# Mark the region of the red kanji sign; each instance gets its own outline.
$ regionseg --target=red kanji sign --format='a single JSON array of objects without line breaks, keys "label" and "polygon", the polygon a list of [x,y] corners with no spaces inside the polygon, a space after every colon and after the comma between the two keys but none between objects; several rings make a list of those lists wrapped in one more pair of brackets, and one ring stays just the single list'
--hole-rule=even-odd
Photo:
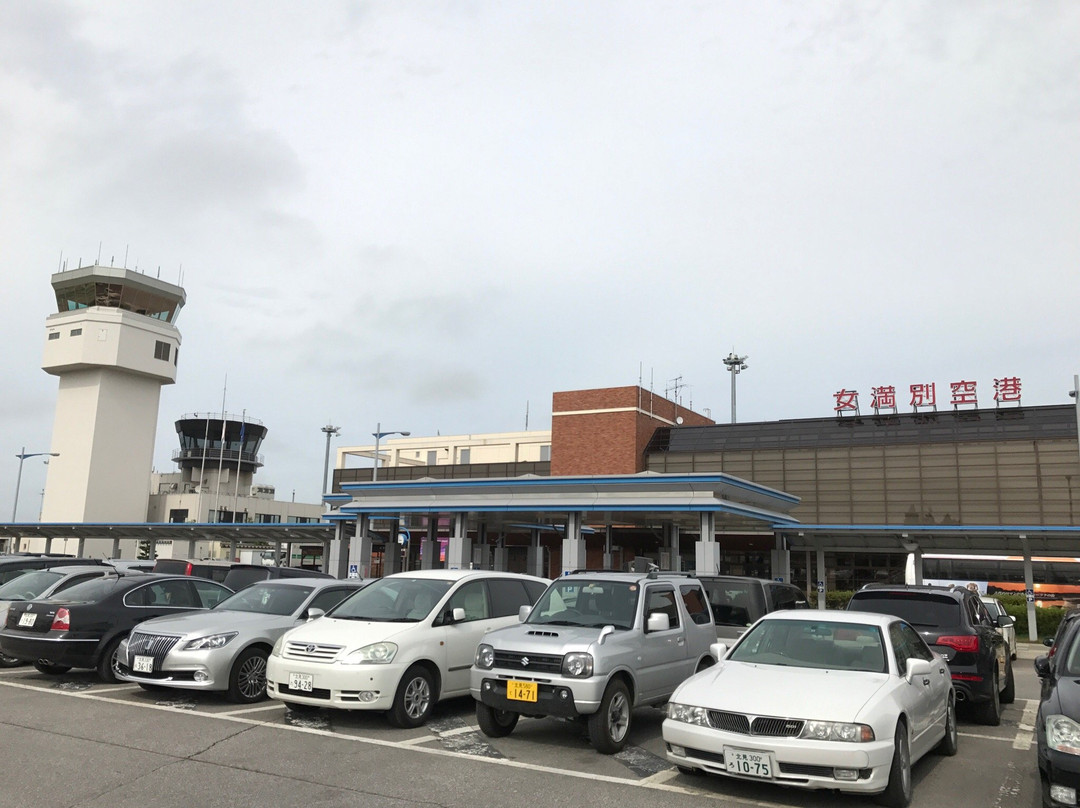
[{"label": "red kanji sign", "polygon": [[994,397],[995,402],[1019,402],[1021,385],[1019,377],[1006,377],[1001,379],[994,379],[994,386],[995,390]]},{"label": "red kanji sign", "polygon": [[962,381],[950,383],[952,394],[951,404],[955,406],[967,404],[977,405],[976,386],[976,382],[972,381]]},{"label": "red kanji sign", "polygon": [[936,383],[930,383],[926,384],[914,384],[910,385],[911,399],[910,404],[915,407],[924,406],[929,406],[936,407]]},{"label": "red kanji sign", "polygon": [[872,407],[876,410],[884,408],[896,408],[895,386],[872,387]]},{"label": "red kanji sign", "polygon": [[836,405],[833,410],[837,412],[848,411],[858,411],[858,392],[853,390],[848,390],[844,389],[835,393]]}]

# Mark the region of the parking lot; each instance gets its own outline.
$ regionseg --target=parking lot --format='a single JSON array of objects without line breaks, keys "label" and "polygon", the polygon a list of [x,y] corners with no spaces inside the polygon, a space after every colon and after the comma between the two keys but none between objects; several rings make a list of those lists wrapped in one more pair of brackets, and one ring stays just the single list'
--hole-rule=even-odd
[{"label": "parking lot", "polygon": [[[477,730],[471,699],[459,699],[440,704],[431,723],[416,730],[393,730],[382,715],[325,711],[295,717],[274,701],[241,708],[216,695],[171,690],[147,691],[130,684],[105,685],[87,670],[50,678],[26,667],[0,671],[0,749],[3,755],[0,808],[195,806],[393,806],[618,805],[622,808],[716,804],[769,806],[858,806],[874,804],[868,799],[679,773],[663,759],[662,711],[646,708],[635,711],[630,746],[611,758],[594,752],[583,729],[563,720],[524,719],[510,737],[489,740]],[[1006,708],[1000,727],[979,726],[960,714],[960,753],[954,758],[929,757],[914,766],[914,807],[1038,806],[1039,798],[1032,727],[1039,691],[1031,660],[1040,649],[1031,648],[1016,659],[1017,699]]]}]

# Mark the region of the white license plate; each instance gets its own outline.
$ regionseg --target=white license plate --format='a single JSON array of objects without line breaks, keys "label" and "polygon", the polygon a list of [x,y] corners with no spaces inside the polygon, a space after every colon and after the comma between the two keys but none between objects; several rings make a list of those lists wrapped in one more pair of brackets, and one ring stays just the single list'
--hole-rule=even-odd
[{"label": "white license plate", "polygon": [[724,758],[727,771],[745,776],[757,777],[770,779],[774,777],[774,763],[771,754],[725,748]]},{"label": "white license plate", "polygon": [[134,656],[133,667],[134,672],[149,673],[153,672],[153,657],[147,656]]},{"label": "white license plate", "polygon": [[34,626],[36,621],[37,613],[25,612],[20,617],[18,623],[19,626]]},{"label": "white license plate", "polygon": [[311,692],[313,688],[313,675],[296,673],[289,673],[289,686],[290,690],[298,691]]}]

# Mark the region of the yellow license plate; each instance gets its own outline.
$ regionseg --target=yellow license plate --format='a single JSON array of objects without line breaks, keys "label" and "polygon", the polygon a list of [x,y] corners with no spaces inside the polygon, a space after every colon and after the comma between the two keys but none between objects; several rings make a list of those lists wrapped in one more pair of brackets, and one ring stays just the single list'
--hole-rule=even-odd
[{"label": "yellow license plate", "polygon": [[534,702],[538,701],[538,685],[534,682],[530,682],[514,681],[512,680],[507,682],[507,699],[512,700]]}]

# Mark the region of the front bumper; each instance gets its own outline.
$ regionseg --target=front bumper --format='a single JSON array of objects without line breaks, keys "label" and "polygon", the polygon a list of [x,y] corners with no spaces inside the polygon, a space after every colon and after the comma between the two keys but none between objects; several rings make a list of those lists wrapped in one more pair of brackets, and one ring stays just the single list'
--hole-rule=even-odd
[{"label": "front bumper", "polygon": [[[537,677],[496,670],[483,670],[473,667],[470,676],[470,692],[474,699],[494,708],[532,716],[551,716],[571,718],[597,713],[608,679],[595,676],[585,679],[577,679],[556,675]],[[537,702],[532,702],[507,699],[507,682],[511,680],[537,683]]]},{"label": "front bumper", "polygon": [[[665,719],[662,726],[662,731],[667,759],[678,766],[699,769],[708,773],[742,779],[810,789],[832,789],[854,793],[871,794],[883,791],[887,786],[893,753],[893,738],[866,743],[847,743],[776,737],[751,736]],[[776,765],[771,778],[752,777],[728,771],[725,759],[726,748],[769,754]],[[839,769],[856,772],[856,779],[838,779],[835,772]]]},{"label": "front bumper", "polygon": [[[1080,797],[1080,756],[1065,753],[1050,749],[1045,746],[1045,742],[1041,737],[1038,749],[1038,762],[1043,792],[1046,804],[1057,806],[1076,806]],[[1073,790],[1074,802],[1069,802],[1051,798],[1053,793],[1060,793],[1057,789]]]},{"label": "front bumper", "polygon": [[153,672],[136,672],[133,668],[135,654],[129,652],[128,639],[124,638],[119,648],[119,678],[125,681],[176,688],[209,691],[228,690],[231,670],[236,651],[228,645],[218,649],[195,651],[180,651],[175,648],[164,656],[154,655]]},{"label": "front bumper", "polygon": [[[291,660],[280,656],[270,656],[267,663],[266,695],[277,700],[313,706],[350,710],[374,710],[385,711],[391,709],[399,683],[408,665],[403,663],[348,665]],[[312,678],[312,691],[289,689],[290,674],[309,674]]]}]

